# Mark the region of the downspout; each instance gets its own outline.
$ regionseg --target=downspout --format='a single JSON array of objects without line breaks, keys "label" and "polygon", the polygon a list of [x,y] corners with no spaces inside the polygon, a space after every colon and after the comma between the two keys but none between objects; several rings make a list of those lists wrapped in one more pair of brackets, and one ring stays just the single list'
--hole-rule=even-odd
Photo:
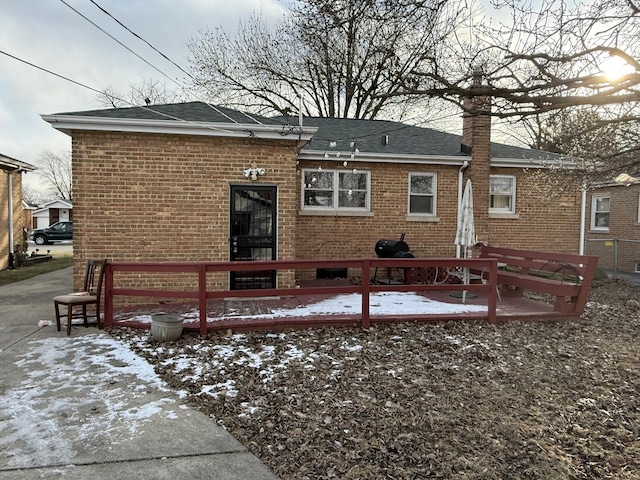
[{"label": "downspout", "polygon": [[[459,170],[458,179],[458,188],[457,211],[458,223],[456,224],[456,228],[460,221],[461,212],[462,210],[461,206],[463,193],[463,189],[464,171],[469,167],[469,161],[465,160]],[[456,258],[461,258],[461,246],[456,244]]]},{"label": "downspout", "polygon": [[[12,174],[15,172],[9,171],[7,172],[8,182],[8,222],[9,244],[9,252],[8,265],[11,269],[15,268],[14,259],[14,237],[13,214],[13,197]],[[19,172],[20,170],[19,168],[14,171]]]}]

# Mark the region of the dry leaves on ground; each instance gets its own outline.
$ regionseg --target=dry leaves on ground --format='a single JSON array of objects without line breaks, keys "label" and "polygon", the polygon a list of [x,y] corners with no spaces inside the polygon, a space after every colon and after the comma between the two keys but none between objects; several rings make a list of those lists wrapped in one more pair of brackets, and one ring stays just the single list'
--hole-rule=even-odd
[{"label": "dry leaves on ground", "polygon": [[368,330],[356,328],[330,328],[279,333],[211,334],[204,338],[188,333],[173,345],[149,342],[148,333],[129,329],[112,329],[110,333],[128,343],[157,368],[157,372],[174,388],[186,391],[196,407],[212,415],[277,474],[284,479],[410,479],[433,478],[464,479],[640,479],[640,387],[638,343],[640,312],[628,299],[640,299],[638,289],[621,282],[609,282],[592,290],[592,303],[578,323],[514,323],[491,326],[485,323],[454,322],[437,324],[410,323],[375,326]]}]

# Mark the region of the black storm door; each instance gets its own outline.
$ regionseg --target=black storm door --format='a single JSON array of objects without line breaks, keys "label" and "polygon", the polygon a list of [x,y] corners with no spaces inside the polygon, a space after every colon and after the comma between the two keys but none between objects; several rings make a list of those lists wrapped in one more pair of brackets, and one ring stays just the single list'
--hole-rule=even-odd
[{"label": "black storm door", "polygon": [[[277,209],[277,188],[272,186],[231,186],[230,217],[230,261],[276,260]],[[230,288],[234,290],[276,288],[276,272],[272,269],[262,271],[231,272],[230,281]]]}]

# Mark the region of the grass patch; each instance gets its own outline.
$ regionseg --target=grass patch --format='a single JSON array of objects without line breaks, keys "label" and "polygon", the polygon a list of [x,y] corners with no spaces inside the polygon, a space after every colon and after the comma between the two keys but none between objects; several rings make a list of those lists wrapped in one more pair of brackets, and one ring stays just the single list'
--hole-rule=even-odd
[{"label": "grass patch", "polygon": [[49,261],[35,264],[17,269],[0,271],[0,286],[28,279],[42,274],[47,273],[71,266],[73,262],[73,256],[57,256],[59,257],[54,257]]}]

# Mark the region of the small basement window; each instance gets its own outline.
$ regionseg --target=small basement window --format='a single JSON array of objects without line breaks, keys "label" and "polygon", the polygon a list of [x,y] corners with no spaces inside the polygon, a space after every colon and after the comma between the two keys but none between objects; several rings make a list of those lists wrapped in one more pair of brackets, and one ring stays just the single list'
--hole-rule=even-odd
[{"label": "small basement window", "polygon": [[347,278],[347,268],[317,268],[316,271],[316,279],[322,279]]},{"label": "small basement window", "polygon": [[635,273],[640,273],[640,261],[635,261],[635,265],[634,270]]}]

